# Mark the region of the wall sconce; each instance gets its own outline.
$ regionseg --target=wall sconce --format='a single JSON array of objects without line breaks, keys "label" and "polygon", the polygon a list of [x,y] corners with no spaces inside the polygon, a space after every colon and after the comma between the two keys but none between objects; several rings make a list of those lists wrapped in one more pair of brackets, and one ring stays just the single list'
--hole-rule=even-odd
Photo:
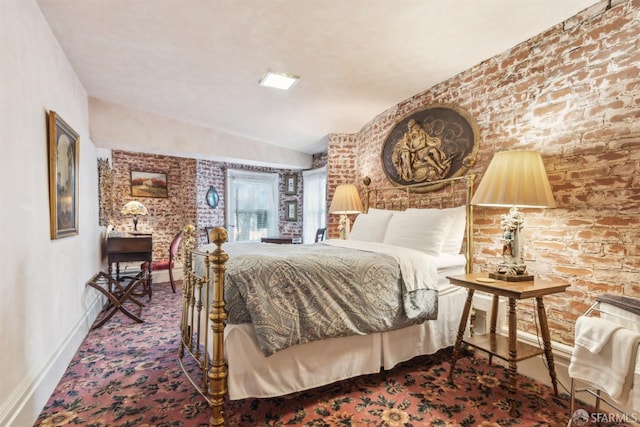
[{"label": "wall sconce", "polygon": [[352,214],[360,213],[364,210],[356,187],[354,184],[342,184],[337,187],[329,209],[329,213],[341,215],[338,230],[339,230],[341,239],[348,239],[350,231],[350,221],[347,215]]},{"label": "wall sconce", "polygon": [[134,232],[138,232],[137,231],[138,216],[144,216],[148,214],[147,208],[141,203],[137,201],[130,201],[125,204],[121,210],[121,213],[125,215],[133,215]]},{"label": "wall sconce", "polygon": [[526,266],[524,262],[524,238],[521,232],[524,224],[524,217],[517,207],[542,208],[552,208],[556,206],[541,156],[537,151],[506,151],[495,154],[488,167],[471,201],[473,205],[493,207],[510,207],[509,213],[502,216],[501,220],[503,261],[497,265],[495,272],[488,274],[493,278],[510,281],[532,280],[534,276],[526,274]]}]

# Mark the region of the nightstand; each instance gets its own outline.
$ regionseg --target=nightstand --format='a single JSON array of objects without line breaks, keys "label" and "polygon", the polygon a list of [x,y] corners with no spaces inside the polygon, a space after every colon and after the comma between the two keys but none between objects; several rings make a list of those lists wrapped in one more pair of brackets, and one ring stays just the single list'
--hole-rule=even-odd
[{"label": "nightstand", "polygon": [[[469,345],[489,353],[489,363],[494,356],[507,361],[509,365],[509,403],[511,416],[517,416],[517,410],[511,397],[516,395],[517,362],[545,353],[548,368],[555,394],[558,395],[557,382],[548,325],[543,300],[543,296],[565,291],[569,284],[556,283],[539,280],[515,282],[509,282],[496,279],[489,279],[487,273],[474,273],[447,277],[452,284],[467,288],[467,297],[460,322],[456,341],[453,352],[449,376],[449,381],[453,383],[453,372],[460,353],[463,341]],[[544,349],[517,341],[516,308],[517,300],[535,297],[540,329],[544,344]],[[467,323],[472,304],[473,295],[476,290],[485,292],[493,295],[490,333],[482,335],[476,335],[464,338]],[[500,296],[508,297],[508,336],[498,335],[496,331],[498,305]]]}]

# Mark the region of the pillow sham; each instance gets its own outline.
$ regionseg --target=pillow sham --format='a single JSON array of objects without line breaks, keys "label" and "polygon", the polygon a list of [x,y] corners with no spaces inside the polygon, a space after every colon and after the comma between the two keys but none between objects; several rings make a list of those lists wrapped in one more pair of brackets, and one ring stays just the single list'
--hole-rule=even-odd
[{"label": "pillow sham", "polygon": [[441,211],[446,214],[453,214],[453,221],[443,243],[442,252],[443,253],[455,255],[460,254],[466,226],[466,206],[462,205],[454,208],[436,209],[421,209],[413,208],[407,209],[407,212]]},{"label": "pillow sham", "polygon": [[430,255],[438,256],[442,251],[444,242],[451,227],[454,219],[453,212],[449,211],[431,209],[423,210],[410,210],[394,213],[389,221],[383,243],[418,250]]},{"label": "pillow sham", "polygon": [[349,236],[349,240],[354,240],[376,242],[382,242],[386,233],[387,227],[392,214],[388,213],[378,213],[374,214],[359,214],[354,222]]},{"label": "pillow sham", "polygon": [[396,213],[401,211],[395,210],[391,210],[376,208],[371,208],[371,206],[368,210],[367,214],[391,214]]}]

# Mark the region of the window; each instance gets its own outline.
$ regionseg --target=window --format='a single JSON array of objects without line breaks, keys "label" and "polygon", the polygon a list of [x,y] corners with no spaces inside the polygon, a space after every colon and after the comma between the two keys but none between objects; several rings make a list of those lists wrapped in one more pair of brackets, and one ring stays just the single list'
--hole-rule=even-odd
[{"label": "window", "polygon": [[227,224],[230,241],[258,241],[261,237],[278,236],[278,173],[266,173],[227,169],[227,190],[225,194],[229,195],[227,205]]},{"label": "window", "polygon": [[327,203],[326,191],[327,177],[326,166],[321,168],[305,171],[303,171],[303,243],[313,243],[315,240],[316,229],[326,227]]}]

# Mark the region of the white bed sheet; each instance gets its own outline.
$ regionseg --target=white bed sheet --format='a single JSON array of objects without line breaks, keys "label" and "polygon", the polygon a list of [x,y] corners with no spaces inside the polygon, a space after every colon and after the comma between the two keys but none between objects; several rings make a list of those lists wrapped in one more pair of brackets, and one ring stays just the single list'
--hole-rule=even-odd
[{"label": "white bed sheet", "polygon": [[430,354],[455,343],[460,318],[466,297],[464,289],[449,283],[447,275],[464,273],[465,259],[463,255],[445,255],[438,260],[438,284],[439,288],[438,319],[394,331],[369,335],[334,338],[291,347],[266,358],[259,349],[251,324],[227,325],[225,329],[225,350],[229,368],[228,383],[229,397],[233,400],[255,397],[275,397],[321,386],[352,377],[379,372],[380,368],[390,369],[397,364],[419,355]]}]

